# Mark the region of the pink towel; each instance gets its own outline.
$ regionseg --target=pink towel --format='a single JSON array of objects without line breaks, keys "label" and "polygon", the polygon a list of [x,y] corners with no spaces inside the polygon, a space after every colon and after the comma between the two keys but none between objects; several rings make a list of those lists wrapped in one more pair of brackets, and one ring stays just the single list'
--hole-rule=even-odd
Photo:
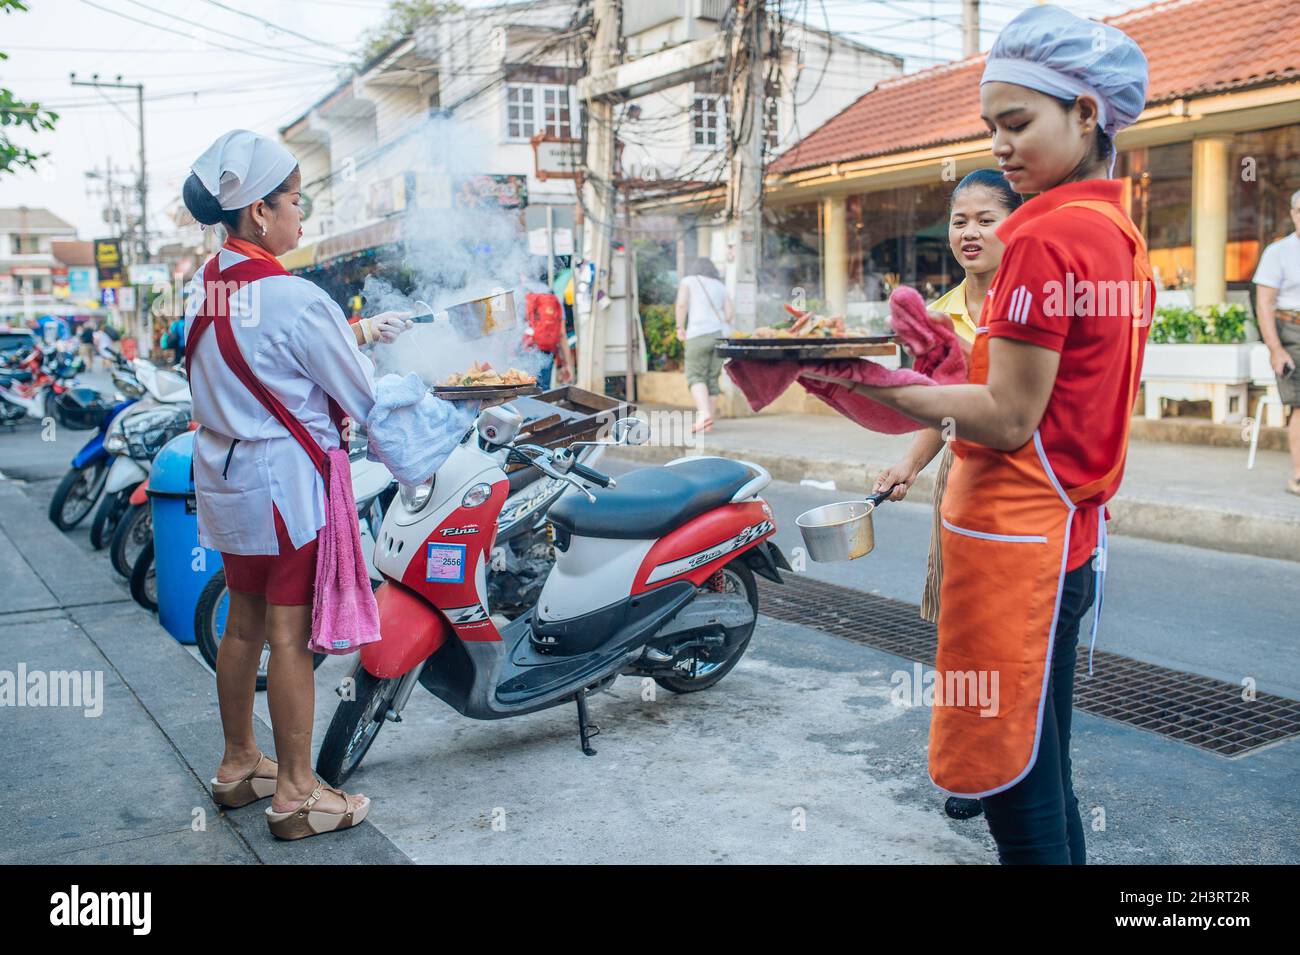
[{"label": "pink towel", "polygon": [[932,385],[933,380],[908,369],[888,369],[872,361],[860,359],[833,360],[816,363],[792,361],[762,361],[731,359],[723,365],[729,376],[746,397],[752,409],[757,412],[776,399],[798,379],[807,391],[863,427],[880,433],[897,434],[920,430],[924,425],[907,416],[839,385],[801,377],[811,373],[840,378],[867,385],[888,386],[917,384]]},{"label": "pink towel", "polygon": [[891,322],[897,334],[914,357],[914,369],[890,369],[867,359],[849,359],[818,362],[728,360],[724,366],[729,376],[745,396],[752,409],[757,412],[775,400],[797,380],[809,392],[862,427],[881,433],[898,434],[919,430],[925,426],[906,415],[841,386],[805,377],[810,373],[839,378],[866,385],[879,386],[925,385],[958,383],[966,381],[966,362],[953,331],[929,318],[921,295],[909,287],[898,287],[890,298]]},{"label": "pink towel", "polygon": [[342,654],[358,651],[361,646],[380,640],[378,611],[361,546],[357,512],[352,490],[349,458],[346,451],[335,449],[328,453],[329,480],[326,490],[326,520],[317,554],[315,592],[309,649],[319,653]]},{"label": "pink towel", "polygon": [[931,319],[922,296],[915,289],[901,285],[890,296],[890,317],[893,328],[913,356],[913,369],[940,384],[963,383],[967,377],[967,365],[956,336],[952,329]]}]

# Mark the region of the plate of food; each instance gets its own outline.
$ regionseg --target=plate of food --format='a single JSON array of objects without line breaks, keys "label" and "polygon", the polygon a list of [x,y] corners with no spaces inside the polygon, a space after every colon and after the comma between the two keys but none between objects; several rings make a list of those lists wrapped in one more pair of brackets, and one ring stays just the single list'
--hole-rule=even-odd
[{"label": "plate of food", "polygon": [[455,373],[441,380],[430,389],[435,396],[450,399],[485,399],[504,398],[542,393],[534,376],[515,368],[511,368],[504,372],[499,372],[487,362],[476,362],[464,371]]},{"label": "plate of food", "polygon": [[791,323],[760,328],[751,333],[738,333],[720,340],[716,347],[723,357],[766,360],[816,360],[863,357],[894,354],[894,334],[867,335],[850,333],[841,316],[826,317],[786,305],[786,310],[794,317]]}]

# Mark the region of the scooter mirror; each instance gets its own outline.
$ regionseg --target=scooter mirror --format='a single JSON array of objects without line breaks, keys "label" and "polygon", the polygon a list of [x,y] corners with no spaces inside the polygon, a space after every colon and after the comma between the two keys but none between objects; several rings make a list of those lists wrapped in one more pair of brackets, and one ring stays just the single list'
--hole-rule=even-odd
[{"label": "scooter mirror", "polygon": [[651,436],[648,423],[643,419],[635,417],[627,417],[618,420],[613,427],[612,436],[615,443],[634,446],[646,444]]}]

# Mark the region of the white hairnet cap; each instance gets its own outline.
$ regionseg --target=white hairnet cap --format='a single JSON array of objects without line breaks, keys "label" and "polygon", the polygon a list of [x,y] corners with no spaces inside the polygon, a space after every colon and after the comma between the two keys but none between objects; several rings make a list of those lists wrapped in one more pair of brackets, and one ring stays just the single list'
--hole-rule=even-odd
[{"label": "white hairnet cap", "polygon": [[247,130],[237,129],[222,135],[194,162],[191,169],[209,193],[216,197],[222,210],[241,209],[268,195],[286,179],[297,165],[297,159],[275,139]]},{"label": "white hairnet cap", "polygon": [[1043,5],[1028,8],[1010,21],[1001,31],[988,54],[981,83],[1004,82],[1023,86],[1049,95],[1072,100],[1083,94],[1091,95],[1099,106],[1099,125],[1112,140],[1117,132],[1133,123],[1145,106],[1148,77],[1148,61],[1139,46],[1126,34],[1115,27],[1081,18],[1057,6]]}]

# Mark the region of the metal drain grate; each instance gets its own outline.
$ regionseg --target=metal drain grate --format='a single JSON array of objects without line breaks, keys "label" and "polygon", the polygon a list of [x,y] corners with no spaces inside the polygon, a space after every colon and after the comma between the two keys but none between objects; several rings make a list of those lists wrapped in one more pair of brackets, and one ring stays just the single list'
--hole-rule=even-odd
[{"label": "metal drain grate", "polygon": [[[1251,703],[1241,700],[1241,686],[1101,651],[1094,654],[1094,676],[1087,677],[1087,649],[1077,655],[1075,708],[1170,737],[1224,756],[1235,756],[1300,733],[1300,701],[1261,693]],[[767,616],[807,626],[932,666],[937,646],[936,627],[919,617],[918,606],[793,574],[786,574],[784,586],[760,580],[760,611]]]}]

